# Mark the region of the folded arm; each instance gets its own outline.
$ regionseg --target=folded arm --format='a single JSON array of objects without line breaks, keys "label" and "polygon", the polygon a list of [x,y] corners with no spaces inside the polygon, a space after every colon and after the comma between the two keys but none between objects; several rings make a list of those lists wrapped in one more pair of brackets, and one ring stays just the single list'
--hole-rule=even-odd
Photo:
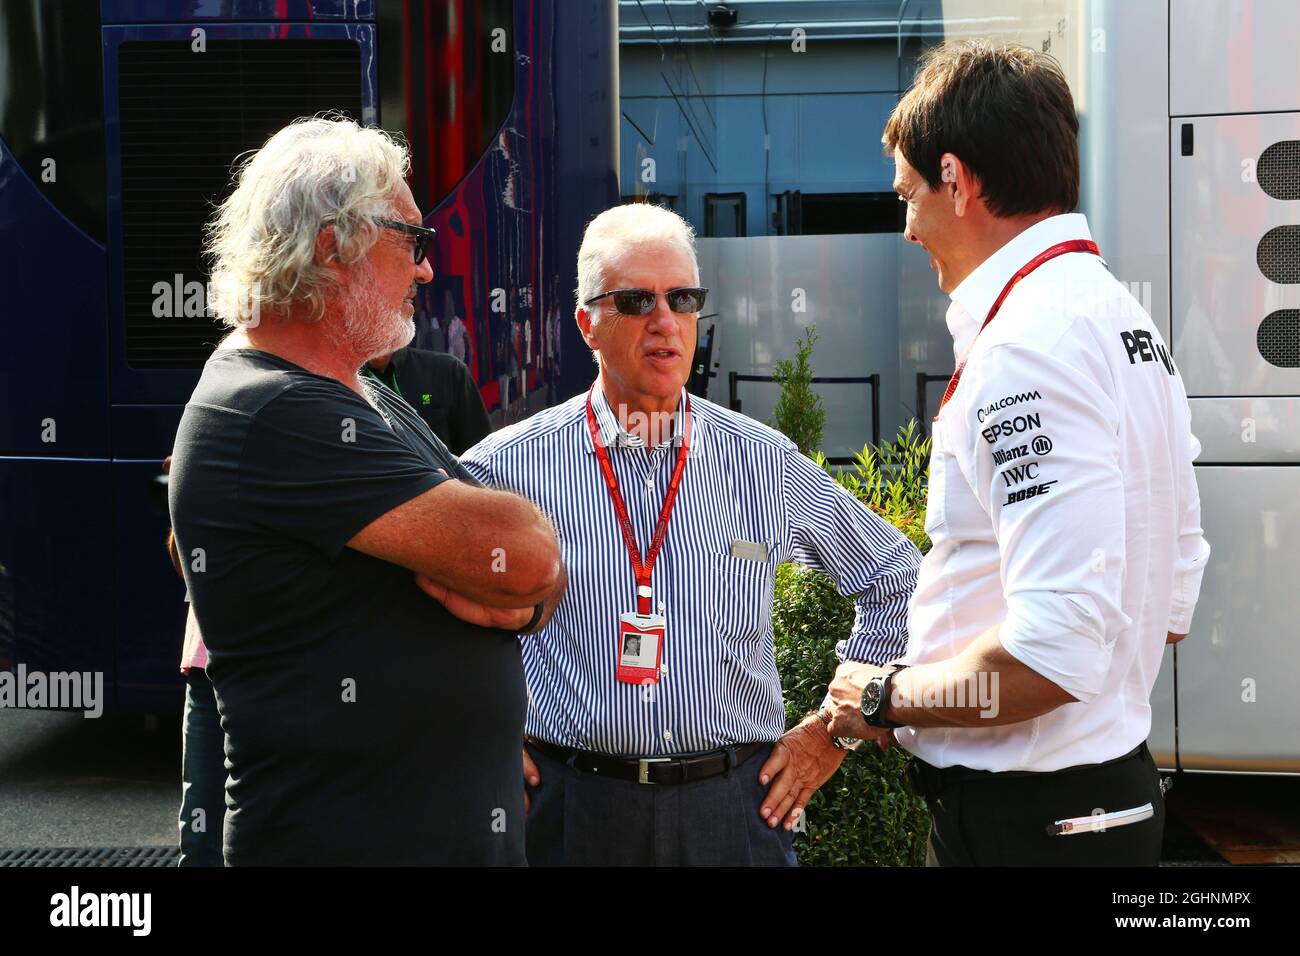
[{"label": "folded arm", "polygon": [[564,576],[559,549],[550,521],[527,500],[512,493],[477,487],[458,480],[447,480],[396,507],[366,526],[347,543],[353,549],[407,568],[479,604],[500,608],[531,608],[538,603],[554,599],[558,587],[562,592]]}]

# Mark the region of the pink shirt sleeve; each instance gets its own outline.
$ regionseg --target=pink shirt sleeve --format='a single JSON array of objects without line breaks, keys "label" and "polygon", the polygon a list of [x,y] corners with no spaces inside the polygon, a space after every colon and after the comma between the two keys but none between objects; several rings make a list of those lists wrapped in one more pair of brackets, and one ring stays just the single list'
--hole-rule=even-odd
[{"label": "pink shirt sleeve", "polygon": [[206,647],[203,642],[192,607],[188,607],[180,669],[182,673],[188,673],[191,668],[206,669],[208,662],[208,656]]}]

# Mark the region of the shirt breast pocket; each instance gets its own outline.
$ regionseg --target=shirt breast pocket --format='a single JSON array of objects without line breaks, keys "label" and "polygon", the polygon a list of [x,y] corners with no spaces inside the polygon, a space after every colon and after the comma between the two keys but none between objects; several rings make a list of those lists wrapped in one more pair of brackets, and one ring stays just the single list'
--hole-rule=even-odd
[{"label": "shirt breast pocket", "polygon": [[724,637],[743,640],[760,640],[771,630],[774,571],[769,561],[748,560],[717,553],[710,555],[710,584],[709,619],[716,633]]}]

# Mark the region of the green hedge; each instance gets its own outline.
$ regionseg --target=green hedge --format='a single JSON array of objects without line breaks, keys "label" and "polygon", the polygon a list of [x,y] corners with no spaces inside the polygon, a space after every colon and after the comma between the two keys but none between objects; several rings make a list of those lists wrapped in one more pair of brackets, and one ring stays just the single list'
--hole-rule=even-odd
[{"label": "green hedge", "polygon": [[[923,865],[929,822],[925,804],[900,779],[908,755],[897,746],[884,753],[877,746],[865,744],[847,756],[840,769],[808,803],[803,832],[796,834],[795,849],[802,865]],[[787,563],[777,570],[774,609],[776,660],[783,681],[787,723],[792,726],[820,705],[837,663],[834,651],[836,643],[849,635],[854,618],[853,602],[839,595],[830,579],[817,572]],[[866,447],[850,468],[834,476],[843,486],[887,520],[899,528],[925,553],[931,545],[924,532],[925,477],[928,468],[929,444],[911,424],[901,431],[896,441],[874,449]]]}]

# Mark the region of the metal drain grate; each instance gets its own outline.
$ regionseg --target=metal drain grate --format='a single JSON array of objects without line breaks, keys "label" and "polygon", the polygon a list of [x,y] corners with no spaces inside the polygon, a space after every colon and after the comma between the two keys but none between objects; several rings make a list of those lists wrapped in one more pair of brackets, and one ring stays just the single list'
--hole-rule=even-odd
[{"label": "metal drain grate", "polygon": [[145,847],[89,848],[48,848],[0,849],[0,867],[175,867],[179,854],[179,848],[170,846]]}]

